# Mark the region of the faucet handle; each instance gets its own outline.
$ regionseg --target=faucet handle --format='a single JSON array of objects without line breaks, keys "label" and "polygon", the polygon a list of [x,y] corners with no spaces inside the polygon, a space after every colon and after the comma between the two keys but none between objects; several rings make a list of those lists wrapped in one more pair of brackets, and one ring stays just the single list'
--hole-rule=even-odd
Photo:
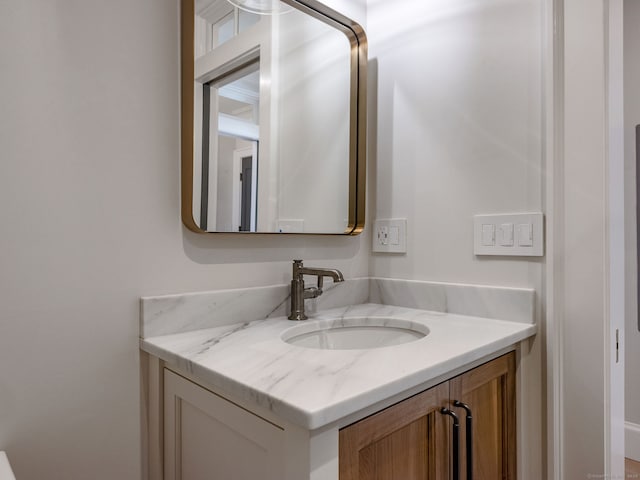
[{"label": "faucet handle", "polygon": [[293,262],[292,269],[292,273],[294,278],[298,276],[299,275],[299,271],[303,266],[303,260],[294,259]]}]

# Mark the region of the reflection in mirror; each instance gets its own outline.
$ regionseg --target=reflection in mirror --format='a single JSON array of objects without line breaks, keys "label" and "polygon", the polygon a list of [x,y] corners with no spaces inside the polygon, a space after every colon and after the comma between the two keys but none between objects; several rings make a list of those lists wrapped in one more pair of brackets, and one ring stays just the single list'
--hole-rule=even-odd
[{"label": "reflection in mirror", "polygon": [[[201,186],[200,227],[204,230],[225,231],[256,231],[257,176],[259,129],[259,61],[254,61],[235,72],[203,84],[202,148],[203,158],[208,159],[202,164]],[[214,215],[209,216],[209,208],[215,208]],[[209,154],[213,146],[217,150],[213,155]],[[212,186],[208,184],[212,178],[217,180]]]},{"label": "reflection in mirror", "polygon": [[[183,220],[191,230],[203,232],[315,233],[352,234],[362,231],[364,212],[364,67],[366,63],[366,45],[364,33],[358,25],[312,0],[286,0],[285,13],[278,15],[258,15],[238,9],[225,0],[183,0],[183,103],[189,98],[194,99],[190,109],[183,104]],[[190,148],[184,144],[187,138],[193,139]],[[193,90],[185,88],[190,77]],[[185,45],[190,35],[193,45]],[[187,19],[191,10],[191,24]]]}]

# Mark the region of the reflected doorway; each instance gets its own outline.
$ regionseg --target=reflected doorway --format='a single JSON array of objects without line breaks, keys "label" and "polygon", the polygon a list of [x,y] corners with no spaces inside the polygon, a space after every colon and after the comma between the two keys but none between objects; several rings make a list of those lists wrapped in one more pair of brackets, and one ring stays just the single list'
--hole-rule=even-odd
[{"label": "reflected doorway", "polygon": [[254,142],[254,144],[250,147],[239,149],[234,152],[234,168],[235,172],[234,199],[236,199],[236,205],[234,205],[234,219],[237,225],[237,231],[255,232],[257,219],[257,195],[258,163],[257,158],[258,146],[258,142]]}]

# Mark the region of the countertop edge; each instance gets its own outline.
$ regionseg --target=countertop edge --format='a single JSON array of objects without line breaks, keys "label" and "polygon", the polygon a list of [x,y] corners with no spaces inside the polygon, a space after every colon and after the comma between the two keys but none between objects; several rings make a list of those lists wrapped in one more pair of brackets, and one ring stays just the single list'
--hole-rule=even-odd
[{"label": "countertop edge", "polygon": [[503,349],[513,346],[537,333],[537,326],[533,324],[518,324],[523,327],[515,332],[501,337],[496,340],[407,375],[315,411],[308,411],[282,400],[270,398],[268,394],[253,387],[217,372],[154,344],[145,339],[140,339],[140,349],[166,362],[169,366],[183,370],[201,380],[205,387],[209,386],[222,396],[228,395],[231,401],[235,397],[269,409],[273,414],[287,421],[309,430],[314,430],[331,424],[390,398],[395,397],[423,385],[425,389],[430,387],[429,382],[447,375]]}]

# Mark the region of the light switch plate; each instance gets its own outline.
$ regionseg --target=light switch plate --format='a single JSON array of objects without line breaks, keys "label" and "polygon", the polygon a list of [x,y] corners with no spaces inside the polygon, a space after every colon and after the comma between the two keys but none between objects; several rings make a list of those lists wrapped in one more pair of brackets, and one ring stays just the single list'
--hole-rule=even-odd
[{"label": "light switch plate", "polygon": [[514,246],[514,225],[511,223],[502,223],[499,228],[499,245],[504,246]]},{"label": "light switch plate", "polygon": [[533,239],[532,224],[518,224],[517,235],[517,241],[519,246],[533,246]]},{"label": "light switch plate", "polygon": [[406,243],[407,219],[403,218],[396,218],[392,219],[378,219],[374,221],[372,240],[372,251],[384,253],[406,253]]},{"label": "light switch plate", "polygon": [[481,227],[481,242],[483,246],[491,246],[495,245],[495,225],[491,224],[483,224]]},{"label": "light switch plate", "polygon": [[[515,256],[544,256],[544,217],[542,213],[518,213],[513,214],[479,215],[474,216],[474,255]],[[486,230],[493,225],[497,240],[493,245],[486,245]]]}]

